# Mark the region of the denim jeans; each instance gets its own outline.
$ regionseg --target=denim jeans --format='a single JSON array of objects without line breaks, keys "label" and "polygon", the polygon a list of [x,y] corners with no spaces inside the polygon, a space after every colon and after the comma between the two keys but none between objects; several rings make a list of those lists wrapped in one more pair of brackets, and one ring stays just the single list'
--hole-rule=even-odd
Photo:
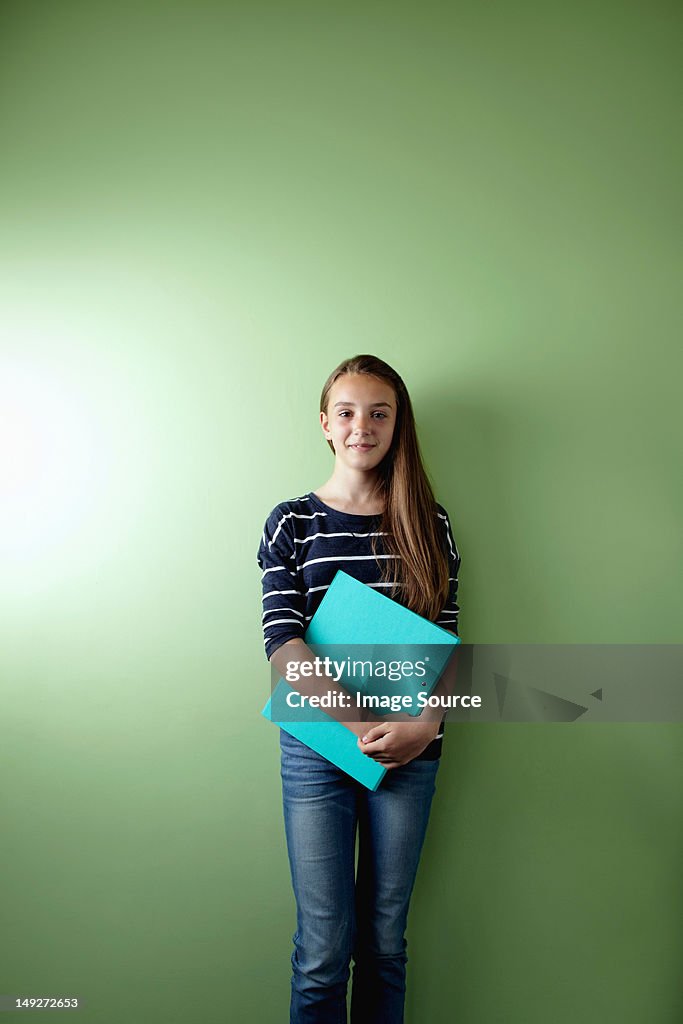
[{"label": "denim jeans", "polygon": [[[428,820],[439,761],[417,760],[387,772],[376,793],[369,790],[284,731],[280,731],[284,818],[293,889],[297,907],[297,927],[293,940],[290,1024],[347,1024],[346,997],[350,960],[354,961],[351,1004],[351,1024],[402,1024],[404,1017],[406,942],[404,937],[410,900]],[[355,868],[356,830],[359,842],[357,878]]]}]

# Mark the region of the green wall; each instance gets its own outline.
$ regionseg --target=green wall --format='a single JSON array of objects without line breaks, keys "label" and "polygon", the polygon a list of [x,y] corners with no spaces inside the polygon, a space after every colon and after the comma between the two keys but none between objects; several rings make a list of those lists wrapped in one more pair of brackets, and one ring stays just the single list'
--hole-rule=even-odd
[{"label": "green wall", "polygon": [[[101,1024],[244,1020],[276,1024],[286,1019],[293,912],[281,819],[276,732],[258,717],[270,684],[261,642],[257,547],[264,518],[276,502],[321,485],[332,466],[317,426],[317,396],[328,371],[346,355],[371,350],[396,365],[412,390],[426,461],[463,553],[461,631],[468,642],[681,642],[679,351],[676,288],[680,257],[679,13],[671,3],[171,4],[15,0],[0,12],[0,265],[3,494],[0,504],[0,757],[2,917],[0,994],[79,994],[88,1004],[78,1019]],[[468,1024],[665,1024],[681,1019],[683,765],[680,725],[454,725],[449,732],[409,929],[409,1023],[462,1021]]]}]

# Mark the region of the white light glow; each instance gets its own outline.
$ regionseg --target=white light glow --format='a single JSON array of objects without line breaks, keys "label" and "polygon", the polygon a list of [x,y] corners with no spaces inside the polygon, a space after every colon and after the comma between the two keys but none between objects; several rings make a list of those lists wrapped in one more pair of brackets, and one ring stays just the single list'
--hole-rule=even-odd
[{"label": "white light glow", "polygon": [[37,358],[31,364],[15,359],[0,361],[0,550],[3,560],[25,562],[52,550],[77,530],[94,499],[94,483],[97,476],[97,418],[85,394],[78,387],[78,377]]}]

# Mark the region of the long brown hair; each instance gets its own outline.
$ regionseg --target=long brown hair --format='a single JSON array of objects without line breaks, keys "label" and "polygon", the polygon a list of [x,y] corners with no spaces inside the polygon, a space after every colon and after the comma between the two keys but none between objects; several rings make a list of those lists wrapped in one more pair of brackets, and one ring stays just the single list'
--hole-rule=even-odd
[{"label": "long brown hair", "polygon": [[[438,617],[447,599],[449,586],[449,568],[443,533],[439,528],[435,498],[422,461],[410,397],[401,376],[384,361],[372,355],[365,354],[346,359],[331,374],[323,387],[320,403],[320,410],[326,413],[331,388],[338,378],[347,374],[367,374],[383,381],[391,386],[396,396],[397,412],[391,447],[379,466],[378,492],[385,505],[379,529],[383,532],[384,552],[398,557],[382,560],[382,581],[400,587],[401,602],[417,613],[433,621]],[[373,551],[377,554],[375,540],[373,536]],[[329,447],[334,453],[334,445],[328,440]]]}]

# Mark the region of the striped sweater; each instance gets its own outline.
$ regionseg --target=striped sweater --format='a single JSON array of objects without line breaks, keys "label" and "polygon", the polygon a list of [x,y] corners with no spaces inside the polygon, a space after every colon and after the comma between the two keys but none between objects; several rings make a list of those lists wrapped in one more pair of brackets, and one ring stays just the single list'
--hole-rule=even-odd
[{"label": "striped sweater", "polygon": [[[268,516],[258,552],[258,563],[262,570],[264,644],[268,659],[285,642],[294,638],[303,638],[306,629],[338,569],[374,588],[378,588],[400,602],[400,595],[391,595],[391,584],[382,583],[379,559],[393,557],[383,553],[381,540],[377,542],[377,557],[372,552],[372,537],[382,537],[379,530],[380,516],[357,515],[338,511],[325,504],[312,492],[304,496],[280,503]],[[444,550],[448,553],[449,573],[449,597],[435,622],[457,634],[459,609],[456,602],[460,556],[454,540],[446,511],[437,504],[437,514],[443,530]],[[442,731],[420,756],[422,760],[440,756]]]}]

